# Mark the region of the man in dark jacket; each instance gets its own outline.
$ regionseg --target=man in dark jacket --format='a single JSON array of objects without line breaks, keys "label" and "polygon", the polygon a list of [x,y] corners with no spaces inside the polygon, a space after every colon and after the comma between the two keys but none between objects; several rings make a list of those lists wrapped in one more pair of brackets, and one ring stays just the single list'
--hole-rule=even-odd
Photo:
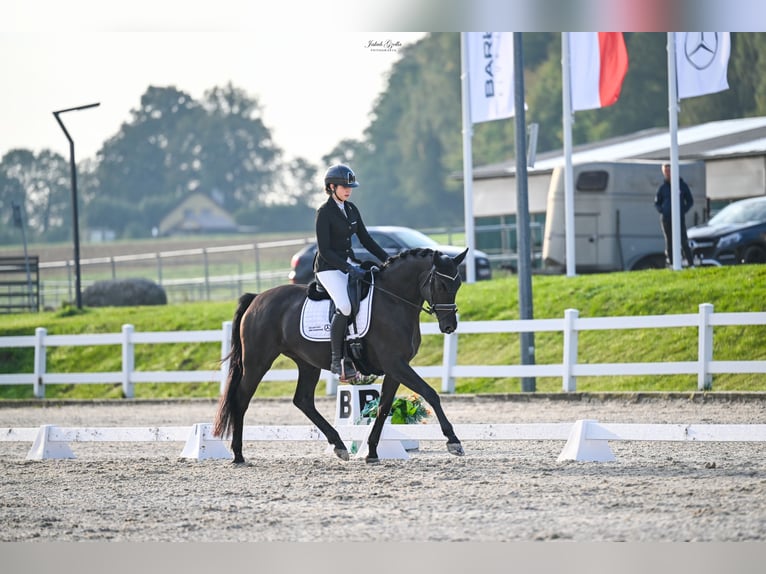
[{"label": "man in dark jacket", "polygon": [[[673,249],[672,244],[672,224],[671,197],[670,164],[664,163],[661,167],[665,180],[657,191],[654,204],[656,209],[661,215],[661,225],[665,240],[665,252],[667,265],[672,266]],[[693,205],[693,198],[690,190],[684,179],[679,177],[680,195],[680,206],[681,210],[680,223],[681,252],[689,267],[693,266],[693,256],[688,242],[685,215]]]}]

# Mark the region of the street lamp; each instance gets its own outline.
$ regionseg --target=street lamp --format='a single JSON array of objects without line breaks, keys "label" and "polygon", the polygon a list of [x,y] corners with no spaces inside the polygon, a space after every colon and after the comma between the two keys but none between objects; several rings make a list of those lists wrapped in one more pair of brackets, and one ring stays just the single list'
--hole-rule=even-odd
[{"label": "street lamp", "polygon": [[76,169],[74,146],[74,142],[60,118],[59,115],[67,112],[81,110],[95,107],[100,105],[100,102],[56,111],[52,112],[69,142],[70,154],[71,187],[73,218],[74,254],[76,285],[76,305],[78,309],[82,309],[81,284],[79,232]]}]

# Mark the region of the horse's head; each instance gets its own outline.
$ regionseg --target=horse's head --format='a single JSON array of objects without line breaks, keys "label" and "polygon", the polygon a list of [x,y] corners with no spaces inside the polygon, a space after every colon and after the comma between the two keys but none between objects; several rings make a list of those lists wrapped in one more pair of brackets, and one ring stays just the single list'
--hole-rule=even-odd
[{"label": "horse's head", "polygon": [[421,288],[422,294],[429,307],[429,311],[436,315],[442,333],[449,334],[455,331],[457,327],[457,307],[455,303],[456,296],[461,284],[461,280],[459,272],[459,266],[468,252],[468,247],[463,252],[453,258],[438,251],[434,252],[432,266]]}]

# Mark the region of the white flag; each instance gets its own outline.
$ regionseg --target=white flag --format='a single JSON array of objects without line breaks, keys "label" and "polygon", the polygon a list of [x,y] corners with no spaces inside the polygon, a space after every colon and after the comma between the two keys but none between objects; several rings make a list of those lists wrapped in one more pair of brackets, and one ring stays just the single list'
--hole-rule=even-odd
[{"label": "white flag", "polygon": [[514,69],[513,32],[468,32],[465,37],[468,50],[471,123],[477,123],[513,117],[514,113]]},{"label": "white flag", "polygon": [[730,50],[730,32],[684,32],[675,34],[678,99],[688,98],[722,91],[728,89],[727,72]]}]

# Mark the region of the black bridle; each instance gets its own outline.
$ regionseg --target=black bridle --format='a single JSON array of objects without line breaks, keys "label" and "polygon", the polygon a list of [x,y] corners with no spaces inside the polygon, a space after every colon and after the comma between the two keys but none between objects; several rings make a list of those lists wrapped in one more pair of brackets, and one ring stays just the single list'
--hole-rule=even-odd
[{"label": "black bridle", "polygon": [[[454,276],[450,276],[437,270],[433,264],[425,280],[420,286],[421,294],[427,285],[429,297],[423,296],[427,306],[419,305],[400,296],[378,285],[374,285],[375,289],[387,294],[394,298],[431,315],[437,314],[441,311],[454,312],[456,313],[458,309],[456,303],[432,303],[435,295],[434,290],[434,286],[436,274],[449,280],[454,284],[459,279],[459,271]],[[360,280],[372,286],[371,282],[362,279]],[[457,294],[457,288],[453,293]]]},{"label": "black bridle", "polygon": [[[423,310],[430,314],[435,314],[438,316],[438,311],[444,311],[457,313],[457,307],[456,303],[439,303],[435,304],[431,302],[435,299],[434,287],[436,275],[446,278],[454,285],[459,279],[459,271],[454,276],[450,276],[437,270],[434,264],[421,287],[421,292],[428,282],[430,301],[426,297],[426,303],[428,304],[428,308]],[[457,289],[456,288],[454,292],[455,297],[457,293]]]}]

